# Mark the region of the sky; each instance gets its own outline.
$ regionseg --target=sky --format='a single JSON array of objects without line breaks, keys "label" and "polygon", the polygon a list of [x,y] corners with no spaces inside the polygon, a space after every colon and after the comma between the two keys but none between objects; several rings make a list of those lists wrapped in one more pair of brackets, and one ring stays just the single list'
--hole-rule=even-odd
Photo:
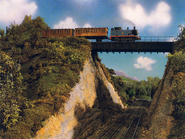
[{"label": "sky", "polygon": [[[49,27],[54,28],[66,28],[89,27],[109,27],[109,37],[110,35],[110,29],[113,27],[133,28],[134,25],[138,31],[140,36],[172,36],[177,37],[179,31],[178,24],[184,24],[185,14],[185,7],[184,9],[185,1],[183,0],[114,0],[0,0],[0,28],[4,29],[12,23],[20,24],[23,20],[26,15],[31,15],[33,19],[38,16],[42,17]],[[155,54],[157,53],[145,53],[147,54],[142,53],[138,54],[139,53],[119,53],[99,53],[99,57],[102,59],[102,63],[107,67],[115,70],[124,71],[128,76],[132,77],[136,77],[140,80],[147,80],[147,76],[153,77],[157,76],[160,78],[162,78],[165,68],[167,61],[166,54],[161,53]]]}]

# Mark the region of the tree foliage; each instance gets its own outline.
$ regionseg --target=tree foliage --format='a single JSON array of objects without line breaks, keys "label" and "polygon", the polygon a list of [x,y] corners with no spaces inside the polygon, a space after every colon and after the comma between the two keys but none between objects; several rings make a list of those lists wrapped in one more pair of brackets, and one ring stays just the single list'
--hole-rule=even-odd
[{"label": "tree foliage", "polygon": [[1,117],[3,122],[2,125],[6,128],[10,128],[11,126],[16,124],[21,116],[20,117],[21,109],[24,108],[29,108],[31,105],[23,95],[25,87],[27,87],[23,83],[22,81],[23,77],[21,74],[19,64],[15,63],[10,56],[9,56],[2,51],[0,53],[0,76],[1,74],[0,81],[1,81],[0,88],[0,106]]},{"label": "tree foliage", "polygon": [[[183,24],[179,24],[178,26],[179,28],[179,32],[180,30],[178,37],[177,35],[178,40],[180,40],[185,39],[185,26]],[[184,20],[185,22],[185,19]]]},{"label": "tree foliage", "polygon": [[147,77],[147,79],[148,81],[143,80],[141,81],[136,81],[129,79],[126,78],[122,76],[113,76],[115,72],[114,71],[113,69],[108,69],[107,67],[107,71],[109,71],[111,76],[111,80],[113,83],[116,89],[119,93],[123,101],[126,103],[130,96],[129,95],[130,90],[135,90],[135,96],[138,98],[152,98],[154,94],[158,87],[159,83],[161,79],[158,77],[157,76],[153,78],[154,77]]},{"label": "tree foliage", "polygon": [[41,35],[43,29],[47,29],[49,28],[42,18],[38,17],[32,20],[30,16],[26,16],[20,25],[13,23],[9,26],[3,40],[0,41],[0,55],[1,61],[0,70],[1,78],[0,91],[1,95],[0,100],[0,135],[4,138],[29,138],[34,136],[36,132],[43,126],[43,121],[47,119],[49,115],[56,114],[63,106],[69,97],[69,93],[74,86],[79,80],[79,74],[83,67],[85,61],[88,57],[90,53],[90,42],[83,38],[70,37],[60,38],[42,38]]},{"label": "tree foliage", "polygon": [[13,23],[8,27],[6,27],[6,34],[5,39],[9,42],[16,44],[23,47],[26,41],[29,41],[30,43],[35,45],[39,40],[40,39],[42,34],[42,30],[46,29],[50,29],[49,28],[45,22],[44,23],[44,19],[38,16],[36,19],[31,19],[31,15],[29,16],[26,15],[23,21],[20,25],[16,24],[15,22]]}]

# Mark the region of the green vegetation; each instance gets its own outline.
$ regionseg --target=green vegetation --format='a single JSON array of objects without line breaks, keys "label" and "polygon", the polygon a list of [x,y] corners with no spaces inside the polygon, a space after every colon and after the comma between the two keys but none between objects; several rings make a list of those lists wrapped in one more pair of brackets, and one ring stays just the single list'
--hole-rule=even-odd
[{"label": "green vegetation", "polygon": [[169,58],[170,62],[171,68],[173,71],[173,75],[172,86],[171,86],[173,94],[175,95],[175,99],[173,99],[173,104],[175,109],[172,114],[176,121],[176,123],[175,127],[171,129],[171,132],[169,136],[170,139],[174,138],[185,138],[185,83],[184,85],[185,79],[185,27],[184,27],[180,25],[181,29],[181,32],[178,37],[178,41],[174,44],[173,54],[169,54],[167,57]]},{"label": "green vegetation", "polygon": [[63,107],[63,104],[69,99],[69,93],[74,85],[79,81],[79,74],[83,67],[85,61],[88,57],[90,53],[90,42],[83,38],[70,37],[60,38],[42,38],[41,35],[43,29],[47,29],[49,28],[42,18],[38,17],[32,20],[30,16],[26,16],[20,25],[12,24],[7,29],[5,35],[3,30],[0,30],[0,56],[1,60],[0,71],[1,76],[0,89],[0,136],[3,138],[16,138],[14,139],[22,138],[26,139],[34,136],[39,129],[44,126],[44,122],[50,115],[55,114]]},{"label": "green vegetation", "polygon": [[143,80],[141,81],[137,81],[126,78],[122,76],[112,76],[115,74],[113,69],[107,69],[111,75],[111,79],[116,89],[119,93],[120,97],[121,95],[122,100],[125,104],[130,102],[129,101],[133,98],[132,96],[134,96],[130,93],[133,89],[135,93],[134,97],[143,99],[152,99],[155,92],[159,84],[160,80],[160,78],[156,77],[147,77],[148,81]]}]

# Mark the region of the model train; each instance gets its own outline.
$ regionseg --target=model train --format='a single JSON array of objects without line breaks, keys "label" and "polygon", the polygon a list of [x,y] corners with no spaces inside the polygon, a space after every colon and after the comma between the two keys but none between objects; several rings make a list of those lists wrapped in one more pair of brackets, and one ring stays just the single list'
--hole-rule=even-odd
[{"label": "model train", "polygon": [[[65,37],[70,36],[83,37],[87,39],[96,39],[97,42],[101,42],[104,39],[108,39],[108,28],[106,27],[101,27],[97,28],[84,28],[66,29],[55,29],[43,30],[42,33],[42,37]],[[124,30],[120,27],[113,27],[115,28],[111,28],[111,35],[109,39],[112,41],[119,42],[117,41],[126,42],[135,42],[133,41],[138,40],[142,39],[138,36],[138,31],[134,28],[133,30],[129,30],[128,26],[127,29],[128,30]]]}]

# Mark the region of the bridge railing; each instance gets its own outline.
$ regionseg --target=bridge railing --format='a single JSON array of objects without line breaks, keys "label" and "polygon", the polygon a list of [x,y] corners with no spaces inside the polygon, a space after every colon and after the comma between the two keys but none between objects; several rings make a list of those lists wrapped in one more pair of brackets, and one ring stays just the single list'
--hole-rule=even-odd
[{"label": "bridge railing", "polygon": [[175,40],[176,39],[172,36],[138,36],[142,39],[140,40],[135,40],[138,42],[174,42]]},{"label": "bridge railing", "polygon": [[[176,39],[172,36],[138,36],[142,39],[141,40],[137,40],[134,42],[174,42],[175,40]],[[109,39],[103,39],[102,42],[111,42],[111,40]],[[96,42],[96,40],[94,39],[89,39],[90,42]]]}]

